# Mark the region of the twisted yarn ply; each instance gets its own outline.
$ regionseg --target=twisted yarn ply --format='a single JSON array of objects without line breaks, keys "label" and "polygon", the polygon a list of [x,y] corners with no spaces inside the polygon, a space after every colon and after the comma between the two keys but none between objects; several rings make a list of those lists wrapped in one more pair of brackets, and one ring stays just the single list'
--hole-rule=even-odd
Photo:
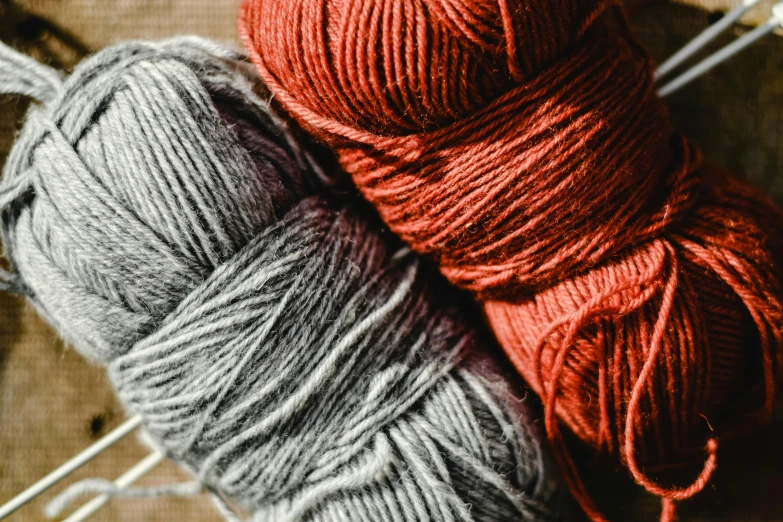
[{"label": "twisted yarn ply", "polygon": [[482,305],[488,321],[513,363],[546,404],[546,429],[571,490],[593,520],[603,519],[582,481],[561,434],[561,423],[589,446],[616,457],[646,489],[664,499],[663,519],[674,517],[674,503],[702,490],[715,468],[718,440],[767,418],[778,393],[783,359],[783,316],[780,255],[783,228],[780,212],[747,185],[716,168],[703,165],[698,152],[687,140],[672,133],[665,108],[654,92],[650,59],[633,38],[618,2],[587,0],[245,0],[241,23],[242,34],[263,79],[284,107],[307,129],[332,147],[366,199],[375,204],[385,222],[415,250],[429,256],[452,283],[473,293]]},{"label": "twisted yarn ply", "polygon": [[110,47],[83,62],[64,82],[56,72],[0,46],[0,91],[36,95],[43,103],[32,108],[6,165],[0,189],[4,246],[15,272],[2,275],[5,286],[23,292],[80,353],[106,366],[120,399],[142,418],[152,441],[217,495],[231,499],[258,521],[459,521],[556,520],[557,487],[526,405],[514,396],[475,347],[474,335],[433,279],[411,255],[396,254],[361,212],[314,195],[315,162],[247,79],[251,68],[239,56],[192,37],[156,43],[132,42]]}]

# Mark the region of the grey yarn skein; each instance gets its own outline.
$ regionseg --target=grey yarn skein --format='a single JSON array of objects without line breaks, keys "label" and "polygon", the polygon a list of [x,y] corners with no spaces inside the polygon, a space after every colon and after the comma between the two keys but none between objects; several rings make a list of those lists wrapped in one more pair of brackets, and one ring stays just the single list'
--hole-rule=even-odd
[{"label": "grey yarn skein", "polygon": [[254,91],[240,56],[193,38],[153,43],[136,42],[113,46],[84,61],[63,83],[53,71],[26,62],[7,48],[0,49],[0,91],[39,96],[45,103],[32,108],[7,162],[0,188],[3,242],[14,271],[3,276],[6,286],[20,288],[66,339],[85,356],[106,366],[119,396],[128,409],[143,416],[146,432],[170,457],[195,474],[202,484],[237,503],[256,521],[505,521],[557,519],[557,488],[539,432],[532,427],[528,407],[509,391],[490,363],[476,355],[474,334],[433,275],[409,255],[397,255],[364,214],[316,195],[314,164],[270,107]]}]

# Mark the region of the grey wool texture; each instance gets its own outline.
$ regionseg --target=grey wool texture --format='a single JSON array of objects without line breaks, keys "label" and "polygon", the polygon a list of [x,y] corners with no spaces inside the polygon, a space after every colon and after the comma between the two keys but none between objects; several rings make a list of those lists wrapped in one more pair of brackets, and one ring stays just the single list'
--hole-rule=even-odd
[{"label": "grey wool texture", "polygon": [[556,521],[558,489],[543,442],[525,403],[512,394],[476,345],[474,333],[441,284],[414,256],[394,249],[359,208],[319,195],[319,167],[258,91],[241,56],[194,37],[154,43],[134,42],[113,46],[84,61],[67,79],[6,47],[0,48],[0,91],[35,96],[41,103],[32,108],[9,158],[0,185],[3,243],[14,270],[0,275],[3,288],[22,292],[79,352],[105,366],[126,408],[143,416],[145,430],[156,446],[195,475],[200,484],[232,503],[234,515],[224,503],[227,518],[261,521]]}]

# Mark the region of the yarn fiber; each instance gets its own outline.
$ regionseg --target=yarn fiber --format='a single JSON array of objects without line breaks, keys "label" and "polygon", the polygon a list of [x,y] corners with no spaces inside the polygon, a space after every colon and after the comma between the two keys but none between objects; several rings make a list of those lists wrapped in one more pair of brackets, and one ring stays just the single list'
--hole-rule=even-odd
[{"label": "yarn fiber", "polygon": [[318,165],[248,79],[251,69],[240,56],[193,38],[154,43],[132,42],[110,47],[83,62],[62,84],[57,73],[0,47],[0,91],[41,94],[45,104],[32,108],[8,160],[0,188],[4,247],[16,273],[5,277],[7,284],[21,290],[80,353],[106,366],[119,397],[130,410],[143,416],[144,426],[154,443],[218,496],[230,499],[258,521],[456,521],[557,520],[557,485],[527,406],[513,395],[476,345],[475,335],[447,293],[413,256],[398,251],[362,211],[315,194]]},{"label": "yarn fiber", "polygon": [[364,197],[374,204],[389,227],[416,251],[429,256],[452,283],[473,293],[482,305],[488,321],[513,363],[546,404],[546,429],[571,490],[593,520],[604,518],[589,496],[561,435],[561,423],[590,447],[616,457],[647,490],[664,498],[664,518],[673,517],[673,502],[690,497],[704,487],[715,468],[718,439],[768,418],[778,391],[783,359],[783,293],[780,282],[781,215],[766,199],[730,175],[703,164],[695,146],[671,131],[666,110],[654,91],[650,59],[633,38],[617,2],[577,0],[369,0],[245,0],[241,23],[244,40],[263,78],[283,106],[309,131],[332,146]]}]

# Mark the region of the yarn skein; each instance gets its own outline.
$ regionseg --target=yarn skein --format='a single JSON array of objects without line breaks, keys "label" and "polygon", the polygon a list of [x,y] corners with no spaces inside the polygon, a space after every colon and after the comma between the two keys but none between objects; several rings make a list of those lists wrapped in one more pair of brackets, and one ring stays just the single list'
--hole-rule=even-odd
[{"label": "yarn skein", "polygon": [[557,484],[527,406],[510,392],[475,345],[475,335],[436,283],[411,255],[398,255],[362,212],[315,195],[316,163],[246,78],[252,68],[241,57],[196,38],[151,43],[131,42],[108,48],[81,63],[67,79],[7,48],[0,48],[0,91],[40,95],[45,103],[32,108],[7,162],[0,189],[4,246],[16,273],[7,276],[80,353],[105,366],[119,397],[130,410],[143,416],[148,437],[210,490],[237,503],[256,521],[456,521],[557,520]]},{"label": "yarn skein", "polygon": [[333,148],[365,198],[374,204],[389,227],[416,251],[429,256],[452,283],[475,294],[508,357],[546,404],[546,430],[571,490],[592,520],[604,520],[582,481],[561,433],[562,425],[595,450],[611,455],[628,468],[636,482],[663,499],[663,519],[674,517],[674,503],[700,492],[715,469],[718,440],[767,419],[778,391],[783,355],[783,317],[780,254],[783,227],[780,213],[761,195],[719,169],[703,165],[698,151],[685,139],[672,133],[666,110],[653,88],[651,60],[633,38],[618,2],[585,0],[366,0],[245,0],[240,25],[244,40],[263,78],[285,109],[306,129]]}]

